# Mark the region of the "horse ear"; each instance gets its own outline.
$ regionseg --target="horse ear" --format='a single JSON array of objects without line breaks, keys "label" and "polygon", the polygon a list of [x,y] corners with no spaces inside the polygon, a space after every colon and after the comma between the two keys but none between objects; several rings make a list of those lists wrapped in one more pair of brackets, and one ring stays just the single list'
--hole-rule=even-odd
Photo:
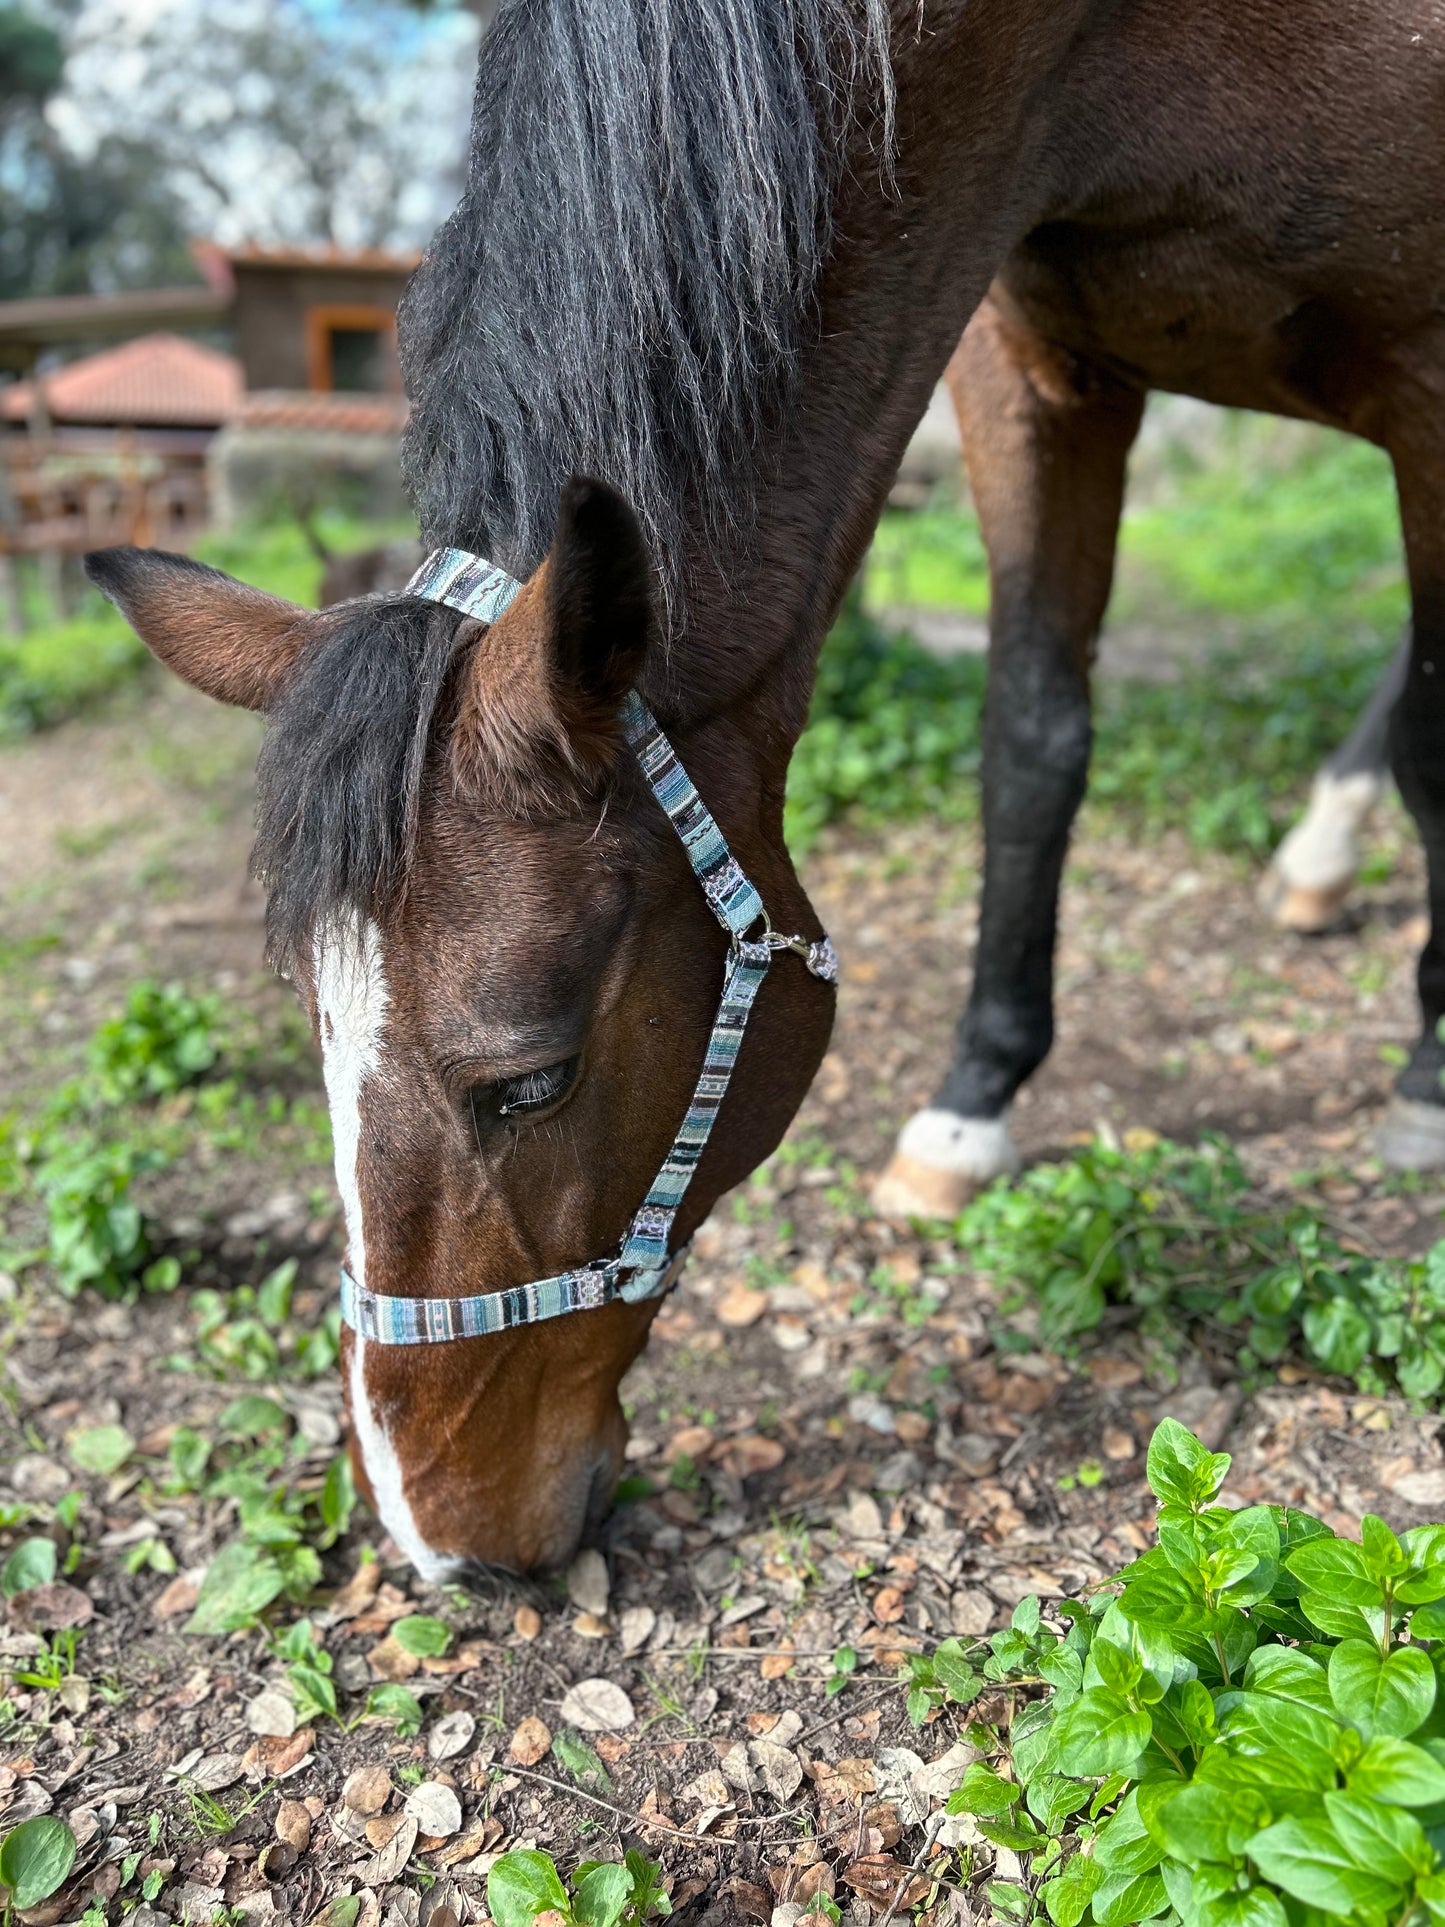
[{"label": "horse ear", "polygon": [[552,610],[553,642],[559,696],[599,709],[614,719],[619,704],[641,671],[653,628],[653,573],[641,527],[622,495],[603,482],[575,476],[563,491],[554,543],[546,565]]},{"label": "horse ear", "polygon": [[639,522],[622,497],[604,482],[578,477],[563,492],[553,545],[544,564],[477,646],[469,669],[452,745],[454,771],[462,785],[487,791],[503,808],[526,809],[542,794],[557,795],[557,778],[594,778],[611,766],[623,744],[619,706],[640,672],[655,630],[652,568]]},{"label": "horse ear", "polygon": [[117,606],[152,653],[185,681],[218,701],[264,711],[274,700],[294,663],[316,631],[317,614],[241,583],[184,555],[132,548],[113,548],[89,553],[84,562],[87,577]]}]

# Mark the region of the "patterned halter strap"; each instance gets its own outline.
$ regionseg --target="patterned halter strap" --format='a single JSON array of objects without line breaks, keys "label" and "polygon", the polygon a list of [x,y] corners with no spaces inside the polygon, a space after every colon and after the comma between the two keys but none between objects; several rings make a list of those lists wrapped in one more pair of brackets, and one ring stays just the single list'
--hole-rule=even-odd
[{"label": "patterned halter strap", "polygon": [[[455,1298],[419,1298],[378,1295],[341,1272],[341,1313],[348,1326],[365,1339],[388,1344],[420,1344],[481,1336],[605,1304],[616,1298],[635,1303],[660,1296],[674,1284],[687,1252],[669,1253],[673,1222],[722,1105],[756,996],[774,956],[785,949],[797,953],[813,975],[833,985],[838,977],[837,957],[827,936],[815,941],[774,931],[757,890],[745,875],[654,717],[634,690],[623,701],[622,726],[648,784],[676,831],[711,910],[730,938],[719,1007],[691,1103],[667,1157],[614,1255],[554,1276],[504,1289]],[[431,554],[407,585],[407,592],[443,603],[479,620],[493,622],[507,609],[522,585],[503,570],[464,551],[445,549]]]}]

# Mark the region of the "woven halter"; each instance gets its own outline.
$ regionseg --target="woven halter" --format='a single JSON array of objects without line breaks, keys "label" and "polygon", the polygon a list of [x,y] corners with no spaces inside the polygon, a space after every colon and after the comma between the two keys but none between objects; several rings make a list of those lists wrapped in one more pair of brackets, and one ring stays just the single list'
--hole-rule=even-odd
[{"label": "woven halter", "polygon": [[[811,940],[774,931],[758,892],[741,868],[654,717],[634,690],[624,700],[621,723],[646,781],[677,833],[711,910],[729,936],[729,950],[719,1006],[691,1103],[670,1151],[615,1254],[552,1277],[486,1293],[444,1298],[382,1296],[358,1285],[344,1268],[341,1273],[342,1318],[363,1338],[385,1344],[421,1344],[481,1336],[604,1305],[617,1297],[633,1304],[663,1295],[674,1283],[686,1254],[668,1249],[675,1217],[712,1130],[729,1084],[752,1007],[774,956],[783,949],[796,952],[814,977],[836,983],[838,963],[830,939]],[[446,548],[430,555],[407,585],[407,593],[437,601],[484,622],[495,622],[522,587],[508,573],[467,552]]]}]

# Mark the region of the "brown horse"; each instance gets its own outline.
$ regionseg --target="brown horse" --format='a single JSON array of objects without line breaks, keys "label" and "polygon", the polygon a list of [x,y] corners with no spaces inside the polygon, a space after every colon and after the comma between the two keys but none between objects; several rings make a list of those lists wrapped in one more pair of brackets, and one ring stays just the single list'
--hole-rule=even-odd
[{"label": "brown horse", "polygon": [[[487,557],[528,582],[490,625],[413,594],[305,613],[172,557],[111,553],[91,568],[163,661],[213,696],[266,711],[256,862],[269,888],[272,951],[312,1013],[323,1049],[354,1279],[392,1307],[529,1284],[615,1253],[692,1100],[731,953],[618,719],[632,687],[657,715],[779,930],[818,933],[781,836],[785,768],[805,718],[817,651],[930,392],[1001,261],[1118,233],[1143,340],[1171,343],[1183,387],[1202,331],[1230,325],[1240,391],[1248,368],[1306,409],[1380,431],[1400,461],[1417,599],[1407,786],[1423,818],[1445,826],[1445,774],[1433,752],[1439,609],[1425,563],[1435,520],[1423,495],[1433,424],[1419,401],[1440,262],[1436,30],[1422,9],[1254,0],[683,0],[510,0],[482,52],[469,190],[417,277],[400,328],[414,408],[407,456],[428,543]],[[991,702],[989,943],[979,1031],[994,1076],[949,1091],[958,1118],[997,1117],[1040,1044],[1010,1031],[1046,980],[1054,885],[1089,738],[1079,649],[1102,604],[1138,382],[1071,352],[1019,367],[1002,338],[992,366],[1003,455],[988,505],[1003,646]],[[625,1434],[616,1387],[645,1338],[654,1303],[617,1300],[544,1323],[417,1346],[349,1336],[344,1358],[357,1476],[393,1535],[428,1575],[564,1561],[610,1495]],[[763,985],[727,1097],[672,1229],[672,1248],[778,1142],[821,1059],[833,1013],[826,983],[785,955]],[[999,858],[1027,879],[1000,922]],[[1079,502],[1061,544],[1055,498]],[[1088,436],[1058,434],[1077,409]]]},{"label": "brown horse", "polygon": [[[1445,1166],[1445,691],[1445,220],[1418,188],[1426,175],[1445,180],[1439,24],[1411,6],[1342,9],[1318,44],[1285,51],[1283,14],[1255,7],[1189,9],[1148,48],[1131,26],[1135,80],[1152,74],[1163,93],[1128,96],[1139,115],[1109,163],[1075,186],[1013,247],[947,370],[990,564],[992,600],[983,771],[985,870],[974,982],[948,1075],[935,1101],[909,1121],[874,1194],[879,1208],[899,1217],[950,1215],[987,1179],[1017,1167],[1008,1105],[1053,1043],[1052,968],[1060,872],[1090,758],[1088,675],[1111,584],[1127,460],[1150,388],[1324,423],[1382,445],[1395,466],[1414,623],[1358,728],[1317,780],[1310,814],[1281,848],[1269,889],[1294,927],[1319,928],[1338,905],[1353,871],[1353,833],[1379,792],[1386,737],[1395,775],[1426,846],[1432,931],[1418,964],[1423,1030],[1375,1137],[1380,1157],[1399,1168]],[[1356,116],[1391,128],[1389,158],[1363,163]],[[1162,116],[1181,104],[1182,62],[1195,69],[1189,113],[1166,129]]]}]

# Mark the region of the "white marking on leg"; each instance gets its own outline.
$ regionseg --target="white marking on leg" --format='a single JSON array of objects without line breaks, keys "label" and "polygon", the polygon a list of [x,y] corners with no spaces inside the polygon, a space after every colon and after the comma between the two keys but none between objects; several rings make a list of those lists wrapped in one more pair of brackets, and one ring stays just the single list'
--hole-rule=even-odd
[{"label": "white marking on leg", "polygon": [[1303,818],[1290,830],[1275,854],[1273,867],[1287,886],[1326,892],[1353,881],[1359,865],[1358,835],[1382,791],[1382,780],[1370,772],[1360,772],[1341,778],[1322,770],[1314,778],[1309,805]]},{"label": "white marking on leg", "polygon": [[[317,937],[315,963],[318,1021],[334,1144],[336,1176],[346,1225],[349,1269],[358,1286],[366,1286],[366,1237],[358,1167],[363,1091],[380,1067],[389,996],[380,933],[374,922],[349,915],[335,918]],[[456,1569],[457,1562],[433,1551],[420,1534],[405,1494],[401,1465],[366,1387],[366,1340],[353,1333],[350,1379],[352,1424],[380,1519],[393,1539],[425,1579],[435,1582]]]},{"label": "white marking on leg", "polygon": [[915,1114],[904,1127],[898,1142],[898,1152],[929,1166],[984,1182],[1019,1169],[1021,1160],[1009,1127],[1007,1110],[996,1118],[964,1118],[944,1109],[929,1107]]}]

